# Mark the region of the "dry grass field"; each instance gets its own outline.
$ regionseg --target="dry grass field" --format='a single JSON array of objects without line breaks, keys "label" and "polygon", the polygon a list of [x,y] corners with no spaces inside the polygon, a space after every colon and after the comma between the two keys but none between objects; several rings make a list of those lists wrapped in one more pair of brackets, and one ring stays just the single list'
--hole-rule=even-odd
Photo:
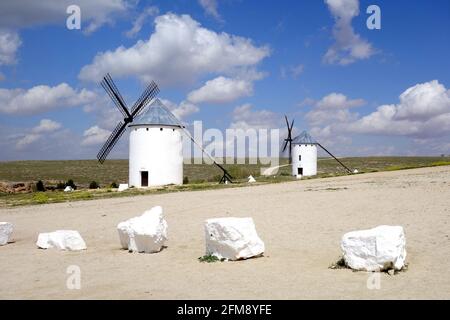
[{"label": "dry grass field", "polygon": [[[6,194],[0,192],[0,207],[22,205],[37,204],[127,196],[160,193],[237,187],[247,185],[247,178],[250,174],[257,178],[257,184],[276,183],[294,180],[290,175],[290,166],[281,167],[278,176],[268,178],[260,176],[260,169],[268,166],[260,164],[249,164],[249,159],[244,159],[245,164],[225,164],[224,166],[234,178],[234,184],[226,186],[217,184],[220,178],[221,172],[216,166],[205,164],[184,164],[184,175],[189,182],[182,186],[169,186],[144,190],[130,190],[123,193],[113,192],[110,187],[111,183],[126,183],[128,179],[128,160],[108,160],[102,165],[94,160],[46,161],[24,161],[0,162],[0,182],[36,182],[41,179],[48,186],[55,186],[59,182],[65,182],[71,178],[79,188],[77,192],[67,194],[60,191],[37,193]],[[450,164],[449,157],[356,157],[340,159],[351,169],[358,169],[359,173],[397,170]],[[307,179],[338,176],[347,174],[343,168],[334,160],[329,158],[321,158],[318,162],[318,175]],[[89,191],[88,187],[91,181],[96,181],[102,189]],[[287,164],[287,159],[280,159],[280,165]]]}]

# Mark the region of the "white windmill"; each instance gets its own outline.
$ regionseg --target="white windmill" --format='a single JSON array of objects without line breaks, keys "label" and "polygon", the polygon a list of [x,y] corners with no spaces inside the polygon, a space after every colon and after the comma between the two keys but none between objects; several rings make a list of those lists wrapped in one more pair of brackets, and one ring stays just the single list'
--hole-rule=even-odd
[{"label": "white windmill", "polygon": [[314,140],[308,132],[304,131],[299,135],[294,138],[291,137],[294,121],[293,119],[290,126],[286,115],[285,117],[288,130],[288,133],[282,152],[286,150],[289,144],[289,161],[292,167],[292,175],[297,177],[317,175],[317,146],[321,148],[339,163],[345,170],[351,174],[353,173],[357,173],[357,169],[353,172],[318,142]]},{"label": "white windmill", "polygon": [[[138,188],[173,184],[178,185],[183,184],[183,165],[182,134],[187,135],[214,163],[218,167],[224,172],[220,183],[232,182],[232,176],[207,152],[192,137],[182,124],[159,99],[154,99],[159,90],[155,82],[151,83],[129,111],[125,102],[108,73],[103,79],[101,84],[125,118],[119,122],[97,156],[99,162],[103,163],[110,152],[128,127],[130,131],[129,150],[129,185]],[[153,101],[144,113],[145,108],[152,99]]]}]

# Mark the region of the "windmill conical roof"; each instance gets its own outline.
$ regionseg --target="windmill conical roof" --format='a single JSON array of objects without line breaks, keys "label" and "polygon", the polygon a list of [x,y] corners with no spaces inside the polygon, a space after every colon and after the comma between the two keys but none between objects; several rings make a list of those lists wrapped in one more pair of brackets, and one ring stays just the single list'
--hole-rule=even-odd
[{"label": "windmill conical roof", "polygon": [[173,126],[182,127],[182,124],[180,122],[173,114],[159,99],[155,99],[147,108],[148,109],[138,115],[130,125],[130,126],[145,125],[158,125]]},{"label": "windmill conical roof", "polygon": [[317,143],[307,131],[303,131],[303,132],[294,138],[293,137],[292,143],[295,144],[317,144]]}]

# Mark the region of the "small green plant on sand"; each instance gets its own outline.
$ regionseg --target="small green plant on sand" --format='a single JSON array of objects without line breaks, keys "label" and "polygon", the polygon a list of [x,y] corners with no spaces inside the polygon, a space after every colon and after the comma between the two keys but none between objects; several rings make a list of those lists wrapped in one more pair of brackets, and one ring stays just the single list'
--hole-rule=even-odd
[{"label": "small green plant on sand", "polygon": [[340,257],[337,261],[329,266],[329,269],[344,269],[348,268],[343,257]]},{"label": "small green plant on sand", "polygon": [[209,254],[210,255],[205,255],[201,257],[200,257],[197,259],[201,262],[212,263],[220,261],[221,260],[217,257],[213,255]]}]

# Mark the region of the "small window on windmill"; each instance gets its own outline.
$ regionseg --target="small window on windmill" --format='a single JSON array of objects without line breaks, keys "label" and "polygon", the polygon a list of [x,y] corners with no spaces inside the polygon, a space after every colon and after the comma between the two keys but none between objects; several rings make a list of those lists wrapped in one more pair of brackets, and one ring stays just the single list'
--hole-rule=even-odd
[{"label": "small window on windmill", "polygon": [[299,155],[299,161],[301,161],[301,155]]},{"label": "small window on windmill", "polygon": [[163,128],[160,128],[160,131],[163,131]]},{"label": "small window on windmill", "polygon": [[149,128],[146,128],[146,131],[149,131]]}]

